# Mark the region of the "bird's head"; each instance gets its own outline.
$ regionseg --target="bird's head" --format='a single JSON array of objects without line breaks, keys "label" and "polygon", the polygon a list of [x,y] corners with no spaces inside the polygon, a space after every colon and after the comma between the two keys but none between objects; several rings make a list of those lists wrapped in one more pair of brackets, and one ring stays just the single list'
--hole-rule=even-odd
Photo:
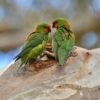
[{"label": "bird's head", "polygon": [[54,20],[52,24],[52,28],[56,28],[56,29],[60,27],[64,27],[63,26],[67,28],[68,29],[70,29],[70,26],[68,21],[64,19],[60,18],[55,20]]},{"label": "bird's head", "polygon": [[46,24],[40,24],[38,25],[37,26],[35,32],[43,33],[47,33],[51,32],[51,30],[50,25]]}]

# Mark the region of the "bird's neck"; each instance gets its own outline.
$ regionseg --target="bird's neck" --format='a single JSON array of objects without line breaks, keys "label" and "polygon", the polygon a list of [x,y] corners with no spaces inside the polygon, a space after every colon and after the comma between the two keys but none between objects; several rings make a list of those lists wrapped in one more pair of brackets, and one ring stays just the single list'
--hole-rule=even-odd
[{"label": "bird's neck", "polygon": [[67,38],[70,38],[72,33],[73,33],[71,30],[64,26],[62,27],[60,27],[59,30],[63,33],[67,33]]},{"label": "bird's neck", "polygon": [[65,26],[62,26],[57,29],[60,30],[64,33],[71,33],[72,31]]}]

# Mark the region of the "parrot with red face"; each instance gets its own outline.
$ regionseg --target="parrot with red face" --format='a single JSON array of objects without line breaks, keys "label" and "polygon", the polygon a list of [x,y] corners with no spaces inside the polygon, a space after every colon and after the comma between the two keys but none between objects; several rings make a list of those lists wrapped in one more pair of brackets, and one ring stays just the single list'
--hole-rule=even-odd
[{"label": "parrot with red face", "polygon": [[47,24],[40,24],[39,26],[38,24],[35,30],[35,31],[30,34],[29,35],[23,46],[21,51],[16,57],[16,61],[19,59],[21,59],[21,63],[19,67],[18,66],[18,71],[22,66],[24,64],[26,64],[31,58],[34,62],[36,60],[38,56],[42,53],[45,48],[48,41],[48,35],[50,31],[51,33],[51,29],[49,25]]},{"label": "parrot with red face", "polygon": [[52,27],[56,29],[55,33],[53,34],[52,45],[53,50],[56,60],[58,60],[59,64],[60,65],[62,65],[60,66],[64,65],[66,58],[67,60],[70,55],[75,43],[75,36],[71,29],[71,28],[68,21],[65,19],[56,19],[54,22],[53,20]]}]

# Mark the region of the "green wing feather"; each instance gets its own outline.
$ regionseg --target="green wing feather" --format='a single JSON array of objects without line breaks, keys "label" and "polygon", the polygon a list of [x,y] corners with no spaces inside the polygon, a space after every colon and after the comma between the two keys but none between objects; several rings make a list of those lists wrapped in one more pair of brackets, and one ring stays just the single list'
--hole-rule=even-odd
[{"label": "green wing feather", "polygon": [[63,42],[62,36],[60,32],[60,30],[57,30],[54,34],[52,42],[52,48],[55,55],[55,59],[58,60],[58,49],[61,44],[62,40]]},{"label": "green wing feather", "polygon": [[58,29],[57,30],[54,34],[53,41],[53,50],[55,54],[56,58],[58,58],[59,64],[62,65],[64,64],[66,58],[67,59],[68,58],[70,54],[75,42],[75,38],[74,33],[70,32],[72,31],[64,30],[66,29],[62,27]]},{"label": "green wing feather", "polygon": [[64,65],[65,60],[68,59],[68,58],[70,54],[72,49],[73,49],[74,45],[74,44],[73,40],[70,39],[66,40],[68,39],[64,40],[58,50],[58,55],[59,63],[60,65]]},{"label": "green wing feather", "polygon": [[[28,49],[27,48],[30,48],[30,49],[38,45],[39,44],[43,41],[43,38],[44,37],[43,34],[35,33],[30,35],[30,37],[28,37],[28,39],[26,41],[22,49],[22,52]],[[31,47],[31,48],[30,48]]]},{"label": "green wing feather", "polygon": [[58,45],[56,41],[54,40],[52,40],[52,50],[54,53],[56,61],[57,59],[58,61],[57,53]]},{"label": "green wing feather", "polygon": [[37,34],[39,33],[33,33],[35,34],[31,34],[30,39],[28,36],[28,38],[24,44],[22,50],[19,55],[19,57],[21,57],[28,53],[31,49],[38,45],[42,43],[43,39],[43,35],[38,34],[40,35]]}]

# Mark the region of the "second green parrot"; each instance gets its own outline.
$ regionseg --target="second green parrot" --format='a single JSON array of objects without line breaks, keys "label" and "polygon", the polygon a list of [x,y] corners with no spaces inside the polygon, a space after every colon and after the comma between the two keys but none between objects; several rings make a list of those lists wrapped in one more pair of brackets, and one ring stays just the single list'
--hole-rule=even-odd
[{"label": "second green parrot", "polygon": [[67,20],[63,19],[57,19],[52,23],[52,27],[56,29],[55,33],[53,34],[52,45],[53,51],[55,55],[56,60],[58,60],[59,64],[60,65],[64,65],[66,58],[67,60],[70,55],[75,43],[75,36],[71,29],[71,28]]},{"label": "second green parrot", "polygon": [[48,33],[51,32],[51,29],[49,25],[47,24],[39,24],[41,25],[37,25],[37,26],[34,32],[33,32],[29,35],[22,48],[22,51],[18,54],[20,55],[16,56],[16,60],[21,59],[21,64],[18,69],[19,71],[19,69],[22,65],[27,63],[31,58],[33,61],[37,59],[38,56],[42,53],[45,48],[48,41]]}]

